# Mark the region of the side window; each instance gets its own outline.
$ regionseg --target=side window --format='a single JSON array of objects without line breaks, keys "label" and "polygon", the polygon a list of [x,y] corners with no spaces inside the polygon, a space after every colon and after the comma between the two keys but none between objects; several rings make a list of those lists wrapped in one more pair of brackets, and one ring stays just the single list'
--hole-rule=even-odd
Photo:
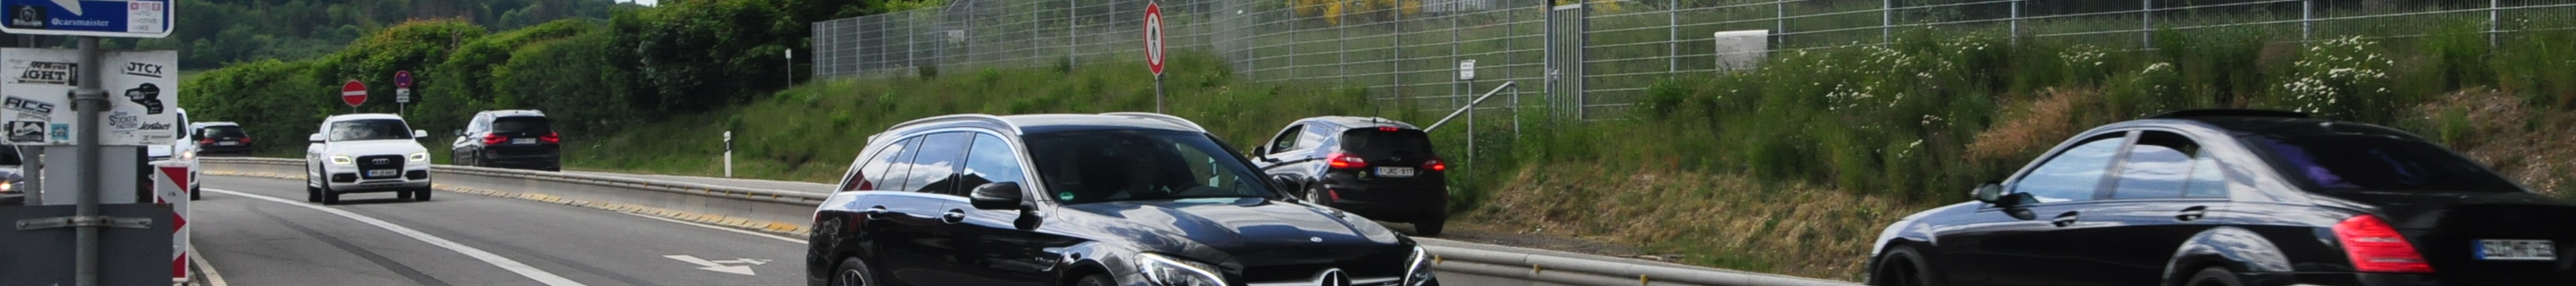
[{"label": "side window", "polygon": [[2122,135],[2108,135],[2091,139],[2051,158],[2015,183],[2013,187],[2015,192],[2031,194],[2042,203],[2080,201],[2092,201],[2110,165],[2111,160],[2125,140]]},{"label": "side window", "polygon": [[904,139],[890,146],[885,150],[879,152],[887,155],[876,158],[861,170],[863,176],[869,176],[866,190],[887,190],[898,191],[903,190],[905,174],[908,170],[910,160],[918,154],[919,137]]},{"label": "side window", "polygon": [[1282,133],[1278,135],[1272,140],[1269,153],[1278,153],[1282,151],[1293,150],[1302,145],[1297,144],[1297,140],[1305,134],[1304,130],[1305,124],[1299,124],[1290,127]]},{"label": "side window", "polygon": [[1009,182],[1022,184],[1023,188],[1032,187],[1027,184],[1017,152],[1013,150],[1005,140],[995,135],[976,133],[965,164],[965,170],[958,185],[965,188],[962,192],[971,192],[973,187],[989,183]]},{"label": "side window", "polygon": [[1301,132],[1295,144],[1301,148],[1313,148],[1320,147],[1327,137],[1317,129],[1306,129]]},{"label": "side window", "polygon": [[919,192],[956,195],[960,194],[956,172],[964,158],[972,137],[970,133],[958,132],[932,134],[924,137],[919,147],[920,154],[913,157],[907,173],[904,186],[911,191]]},{"label": "side window", "polygon": [[2228,181],[2222,167],[2210,150],[2203,149],[2194,158],[2194,164],[2184,197],[2207,198],[2223,198],[2228,197]]},{"label": "side window", "polygon": [[2185,136],[2169,132],[2147,131],[2141,133],[2136,143],[2129,150],[2120,170],[2117,185],[2112,194],[2112,199],[2131,199],[2176,198],[2181,197],[2189,178],[2194,172],[2194,156],[2201,153],[2200,146]]},{"label": "side window", "polygon": [[881,149],[874,153],[859,157],[854,162],[837,191],[857,191],[872,190],[877,187],[871,179],[884,176],[883,170],[890,164],[890,159],[901,152],[911,142],[908,140],[902,140]]}]

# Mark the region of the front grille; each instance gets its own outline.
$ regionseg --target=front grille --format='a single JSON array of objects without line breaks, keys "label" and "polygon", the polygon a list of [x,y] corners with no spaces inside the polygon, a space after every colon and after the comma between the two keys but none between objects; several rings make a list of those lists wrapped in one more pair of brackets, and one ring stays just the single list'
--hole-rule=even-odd
[{"label": "front grille", "polygon": [[1377,257],[1363,258],[1324,263],[1255,266],[1247,267],[1240,273],[1242,281],[1255,282],[1306,281],[1313,279],[1327,270],[1339,269],[1349,278],[1371,278],[1402,277],[1404,269],[1403,260],[1380,255]]},{"label": "front grille", "polygon": [[370,156],[362,156],[356,158],[356,164],[359,170],[359,174],[365,178],[370,179],[397,178],[403,175],[398,171],[388,175],[380,175],[370,174],[372,170],[398,170],[402,169],[406,159],[398,155],[374,155]]}]

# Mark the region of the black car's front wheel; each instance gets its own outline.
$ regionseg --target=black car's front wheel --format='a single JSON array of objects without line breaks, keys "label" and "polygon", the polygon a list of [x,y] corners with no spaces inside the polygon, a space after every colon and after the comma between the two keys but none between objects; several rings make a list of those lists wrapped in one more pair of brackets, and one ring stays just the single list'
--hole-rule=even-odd
[{"label": "black car's front wheel", "polygon": [[872,271],[867,264],[856,258],[845,258],[834,271],[830,278],[828,285],[835,286],[861,286],[876,285],[871,275]]},{"label": "black car's front wheel", "polygon": [[1104,274],[1095,273],[1084,277],[1076,282],[1075,285],[1080,286],[1112,286],[1117,283],[1108,276]]},{"label": "black car's front wheel", "polygon": [[2193,286],[2239,286],[2244,285],[2238,277],[2230,271],[2222,267],[2211,267],[2202,270],[2195,274],[2188,285]]},{"label": "black car's front wheel", "polygon": [[1907,246],[1898,246],[1883,254],[1878,261],[1879,265],[1874,269],[1869,280],[1869,285],[1884,286],[1929,286],[1933,284],[1918,252]]}]

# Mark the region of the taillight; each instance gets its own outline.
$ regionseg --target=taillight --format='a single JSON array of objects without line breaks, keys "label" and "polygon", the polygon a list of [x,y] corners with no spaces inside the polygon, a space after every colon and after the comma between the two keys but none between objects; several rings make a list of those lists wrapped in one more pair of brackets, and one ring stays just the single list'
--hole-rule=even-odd
[{"label": "taillight", "polygon": [[559,143],[560,141],[559,133],[551,132],[550,133],[542,136],[540,138],[543,142],[552,144],[555,143]]},{"label": "taillight", "polygon": [[2373,215],[2364,214],[2344,220],[2332,228],[2356,270],[2363,272],[2390,273],[2430,273],[2435,272],[2417,250],[2398,232],[2385,221]]},{"label": "taillight", "polygon": [[1439,172],[1445,172],[1447,167],[1444,161],[1436,157],[1427,161],[1423,166],[1423,168]]},{"label": "taillight", "polygon": [[1387,126],[1389,127],[1379,127],[1378,130],[1384,132],[1394,132],[1399,131],[1399,128],[1395,127]]},{"label": "taillight", "polygon": [[215,140],[210,138],[206,138],[199,140],[198,144],[211,144],[215,143]]},{"label": "taillight", "polygon": [[1358,169],[1368,167],[1364,159],[1345,153],[1331,153],[1326,159],[1328,166],[1334,169]]},{"label": "taillight", "polygon": [[252,142],[252,139],[248,137],[244,137],[240,139],[239,138],[239,142],[247,144]]},{"label": "taillight", "polygon": [[483,144],[488,145],[495,145],[500,144],[508,138],[495,134],[486,134],[482,139]]}]

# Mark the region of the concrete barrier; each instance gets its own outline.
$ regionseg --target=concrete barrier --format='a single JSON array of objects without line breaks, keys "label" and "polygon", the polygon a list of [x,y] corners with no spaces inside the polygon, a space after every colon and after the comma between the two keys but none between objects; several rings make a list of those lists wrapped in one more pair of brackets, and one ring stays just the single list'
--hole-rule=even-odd
[{"label": "concrete barrier", "polygon": [[[433,182],[452,189],[502,190],[547,197],[560,197],[549,201],[593,205],[623,205],[721,217],[742,222],[725,224],[739,226],[778,225],[793,226],[806,224],[816,205],[826,198],[826,194],[554,172],[440,165],[433,167]],[[1424,247],[1438,257],[1437,270],[1572,285],[1701,285],[1724,286],[1830,286],[1857,285],[1847,282],[1744,272],[1569,253],[1475,244],[1424,238]],[[300,179],[304,162],[290,159],[218,157],[201,159],[209,175],[260,176]],[[803,229],[770,227],[765,230],[801,234]]]}]

